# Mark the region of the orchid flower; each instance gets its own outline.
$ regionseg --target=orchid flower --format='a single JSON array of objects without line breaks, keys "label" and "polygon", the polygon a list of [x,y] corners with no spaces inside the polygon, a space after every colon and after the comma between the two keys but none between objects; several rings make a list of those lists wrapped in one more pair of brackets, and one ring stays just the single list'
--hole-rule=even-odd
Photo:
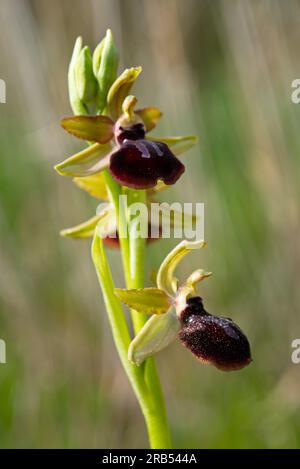
[{"label": "orchid flower", "polygon": [[64,118],[61,122],[62,127],[71,134],[94,144],[54,167],[59,174],[79,177],[99,174],[103,169],[108,169],[116,181],[122,185],[136,189],[153,189],[160,181],[167,185],[172,185],[178,180],[185,170],[184,165],[178,160],[177,156],[191,147],[196,143],[197,139],[193,136],[161,138],[148,138],[145,134],[153,129],[161,116],[160,109],[152,107],[134,110],[137,99],[133,96],[127,94],[135,80],[141,72],[141,67],[126,69],[110,88],[107,99],[107,115],[99,115],[89,116],[83,115]]},{"label": "orchid flower", "polygon": [[201,269],[194,271],[181,286],[174,274],[174,270],[181,259],[188,253],[203,247],[207,244],[203,241],[189,242],[185,240],[175,247],[162,263],[157,275],[157,288],[131,289],[115,289],[115,293],[121,301],[135,310],[152,315],[130,344],[128,355],[130,361],[139,365],[146,359],[168,346],[174,339],[179,338],[182,344],[193,353],[193,355],[203,363],[213,365],[219,369],[227,371],[242,369],[252,361],[249,342],[246,336],[242,331],[230,318],[211,315],[204,308],[202,298],[197,294],[196,285],[212,274]]}]

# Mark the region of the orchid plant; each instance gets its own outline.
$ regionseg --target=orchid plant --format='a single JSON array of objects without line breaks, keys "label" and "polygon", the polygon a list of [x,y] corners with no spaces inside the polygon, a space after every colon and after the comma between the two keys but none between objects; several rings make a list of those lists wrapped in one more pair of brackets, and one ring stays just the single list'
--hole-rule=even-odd
[{"label": "orchid plant", "polygon": [[[151,448],[171,448],[171,439],[164,399],[154,359],[154,355],[178,337],[183,344],[201,361],[226,371],[240,369],[251,362],[250,344],[243,332],[231,319],[214,316],[205,311],[202,299],[197,293],[197,284],[212,274],[201,269],[192,273],[181,285],[173,274],[179,261],[189,252],[206,246],[204,241],[183,241],[168,254],[158,271],[156,288],[144,288],[144,262],[146,238],[137,235],[136,224],[127,222],[133,217],[130,208],[132,203],[139,202],[149,206],[156,195],[177,182],[186,168],[177,157],[197,143],[195,136],[159,137],[149,136],[149,132],[154,129],[162,114],[156,106],[136,109],[137,99],[131,93],[132,86],[141,72],[141,67],[126,69],[117,77],[118,53],[111,31],[109,30],[92,54],[88,46],[83,47],[82,37],[77,38],[69,67],[68,78],[70,102],[74,115],[63,119],[61,125],[70,134],[86,141],[87,147],[54,167],[59,174],[72,177],[75,184],[95,198],[101,200],[95,215],[85,222],[62,231],[61,235],[76,238],[92,238],[92,255],[103,296],[115,344],[121,360],[144,416]],[[116,289],[104,247],[120,247],[127,289]],[[129,325],[124,314],[122,303],[130,307],[132,324],[135,337],[131,338]],[[121,201],[125,194],[130,204],[126,208]],[[149,224],[148,241],[152,238],[152,228]],[[161,226],[157,226],[157,232],[159,237]]]}]

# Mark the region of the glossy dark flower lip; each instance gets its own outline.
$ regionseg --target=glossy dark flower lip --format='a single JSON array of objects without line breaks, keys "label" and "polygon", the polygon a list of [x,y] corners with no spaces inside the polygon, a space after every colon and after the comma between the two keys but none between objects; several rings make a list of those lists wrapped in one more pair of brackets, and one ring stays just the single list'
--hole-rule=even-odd
[{"label": "glossy dark flower lip", "polygon": [[166,144],[158,141],[155,142],[144,139],[138,140],[127,140],[125,139],[118,149],[110,155],[110,160],[109,169],[114,178],[121,184],[136,189],[149,189],[154,187],[160,179],[167,185],[172,185],[178,180],[185,170],[184,166],[175,156]]},{"label": "glossy dark flower lip", "polygon": [[229,318],[213,316],[205,311],[201,297],[195,297],[187,300],[187,306],[181,314],[182,327],[179,333],[179,338],[185,347],[189,349],[201,362],[213,365],[221,370],[226,371],[238,370],[245,367],[252,361],[250,347],[247,337],[239,327]]}]

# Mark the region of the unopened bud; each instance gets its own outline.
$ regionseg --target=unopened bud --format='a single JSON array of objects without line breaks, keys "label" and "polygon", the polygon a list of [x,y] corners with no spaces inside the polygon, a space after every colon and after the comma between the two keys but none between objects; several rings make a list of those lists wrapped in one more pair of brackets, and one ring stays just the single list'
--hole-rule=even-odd
[{"label": "unopened bud", "polygon": [[75,115],[87,115],[87,109],[85,105],[79,96],[77,88],[75,74],[75,70],[76,64],[82,50],[82,38],[78,37],[75,43],[71,60],[69,65],[68,74],[68,83],[70,104],[73,111]]},{"label": "unopened bud", "polygon": [[96,98],[97,94],[97,81],[93,73],[93,66],[91,53],[89,47],[85,46],[81,51],[77,59],[74,67],[76,88],[79,99],[85,104],[91,102]]},{"label": "unopened bud", "polygon": [[101,113],[106,106],[107,96],[109,89],[116,79],[119,57],[117,49],[115,45],[111,31],[108,29],[105,37],[96,48],[93,55],[93,68],[94,74],[98,82],[98,95],[97,99],[98,103],[98,111]]}]

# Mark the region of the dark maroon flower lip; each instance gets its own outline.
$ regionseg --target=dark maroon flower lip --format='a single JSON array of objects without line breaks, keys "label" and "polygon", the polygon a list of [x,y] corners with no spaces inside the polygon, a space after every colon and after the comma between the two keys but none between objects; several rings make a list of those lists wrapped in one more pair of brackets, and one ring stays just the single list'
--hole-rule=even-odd
[{"label": "dark maroon flower lip", "polygon": [[171,185],[175,183],[183,173],[185,169],[184,165],[178,160],[165,143],[150,141],[145,139],[133,140],[126,140],[126,138],[116,151],[111,154],[109,169],[113,176],[120,184],[137,189],[148,189],[153,187],[157,184],[158,180],[162,180],[167,185]]},{"label": "dark maroon flower lip", "polygon": [[179,333],[179,337],[183,344],[201,361],[205,363],[211,364],[224,371],[238,370],[246,366],[252,361],[250,347],[247,337],[239,327],[229,318],[213,316],[205,311],[201,297],[195,297],[188,300],[186,307],[179,317],[182,322],[182,328]]}]

